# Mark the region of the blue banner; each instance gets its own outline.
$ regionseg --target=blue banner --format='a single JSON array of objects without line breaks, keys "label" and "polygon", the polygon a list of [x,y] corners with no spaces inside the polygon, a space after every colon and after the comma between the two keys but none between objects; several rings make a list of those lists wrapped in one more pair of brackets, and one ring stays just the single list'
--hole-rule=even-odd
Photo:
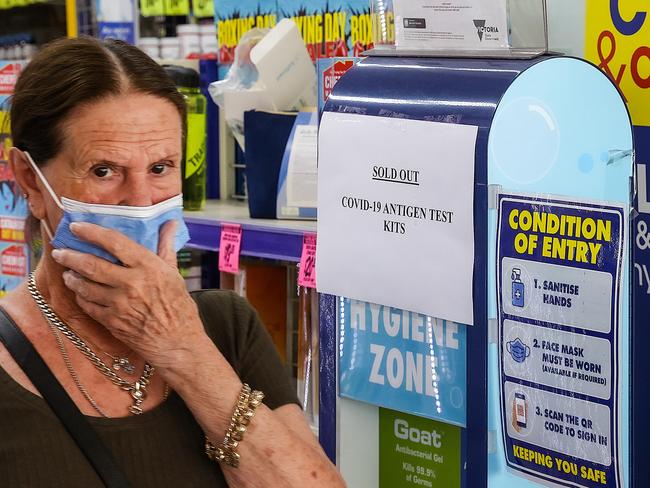
[{"label": "blue banner", "polygon": [[464,325],[390,307],[360,301],[341,298],[339,304],[339,395],[384,407],[465,427],[466,417],[466,326]]},{"label": "blue banner", "polygon": [[619,425],[621,402],[619,370],[620,354],[621,279],[626,251],[626,210],[623,205],[585,203],[563,199],[501,194],[498,207],[497,268],[502,430],[507,462],[511,468],[562,486],[599,487],[621,487]]}]

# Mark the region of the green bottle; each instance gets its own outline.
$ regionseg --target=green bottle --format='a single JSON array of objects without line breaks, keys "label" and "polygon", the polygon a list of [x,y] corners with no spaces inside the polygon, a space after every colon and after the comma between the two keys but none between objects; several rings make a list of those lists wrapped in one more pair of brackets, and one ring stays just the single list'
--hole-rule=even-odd
[{"label": "green bottle", "polygon": [[184,210],[200,210],[204,208],[206,197],[206,112],[207,104],[206,99],[200,92],[199,74],[193,69],[177,66],[165,66],[165,69],[174,81],[185,98],[187,106],[187,134],[182,167]]}]

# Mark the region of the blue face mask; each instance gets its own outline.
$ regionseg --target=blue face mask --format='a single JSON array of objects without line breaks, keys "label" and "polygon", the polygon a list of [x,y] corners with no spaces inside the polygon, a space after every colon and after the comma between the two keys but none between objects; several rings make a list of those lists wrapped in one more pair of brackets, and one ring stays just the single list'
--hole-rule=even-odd
[{"label": "blue face mask", "polygon": [[100,247],[78,238],[70,231],[69,226],[72,222],[87,222],[118,231],[125,235],[130,239],[157,254],[160,229],[162,225],[171,220],[178,220],[178,225],[175,238],[175,251],[180,250],[189,240],[189,233],[183,218],[182,195],[178,195],[154,205],[142,207],[97,204],[81,202],[64,197],[59,200],[40,170],[33,161],[29,153],[25,153],[32,167],[55,202],[63,210],[63,215],[53,236],[46,222],[43,221],[46,231],[49,235],[53,248],[66,248],[94,255],[116,263],[117,259]]}]

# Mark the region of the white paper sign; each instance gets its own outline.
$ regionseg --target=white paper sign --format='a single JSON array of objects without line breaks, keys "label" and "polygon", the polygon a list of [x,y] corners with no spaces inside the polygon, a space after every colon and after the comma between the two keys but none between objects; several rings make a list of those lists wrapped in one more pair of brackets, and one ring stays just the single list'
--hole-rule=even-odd
[{"label": "white paper sign", "polygon": [[431,0],[394,0],[396,44],[399,48],[424,49],[452,49],[456,48],[473,49],[492,49],[508,47],[507,13],[505,0],[457,0],[453,1]]},{"label": "white paper sign", "polygon": [[328,112],[323,114],[319,134],[317,274],[319,291],[399,308],[469,325],[473,324],[473,300],[472,296],[474,249],[473,212],[474,159],[477,127],[471,126]]},{"label": "white paper sign", "polygon": [[317,139],[318,127],[314,125],[298,125],[295,130],[290,152],[287,175],[287,205],[295,207],[316,207],[317,183]]}]

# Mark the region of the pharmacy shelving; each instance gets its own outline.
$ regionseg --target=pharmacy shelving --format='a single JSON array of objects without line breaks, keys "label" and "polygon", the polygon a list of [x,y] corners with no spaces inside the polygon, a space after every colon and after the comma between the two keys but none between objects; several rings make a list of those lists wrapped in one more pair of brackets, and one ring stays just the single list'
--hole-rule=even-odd
[{"label": "pharmacy shelving", "polygon": [[191,239],[187,246],[197,249],[215,251],[219,250],[221,227],[228,224],[238,224],[242,226],[241,256],[245,256],[296,262],[300,261],[304,233],[316,233],[316,221],[255,219],[250,218],[247,202],[208,201],[203,211],[185,212],[184,217],[190,233]]}]

